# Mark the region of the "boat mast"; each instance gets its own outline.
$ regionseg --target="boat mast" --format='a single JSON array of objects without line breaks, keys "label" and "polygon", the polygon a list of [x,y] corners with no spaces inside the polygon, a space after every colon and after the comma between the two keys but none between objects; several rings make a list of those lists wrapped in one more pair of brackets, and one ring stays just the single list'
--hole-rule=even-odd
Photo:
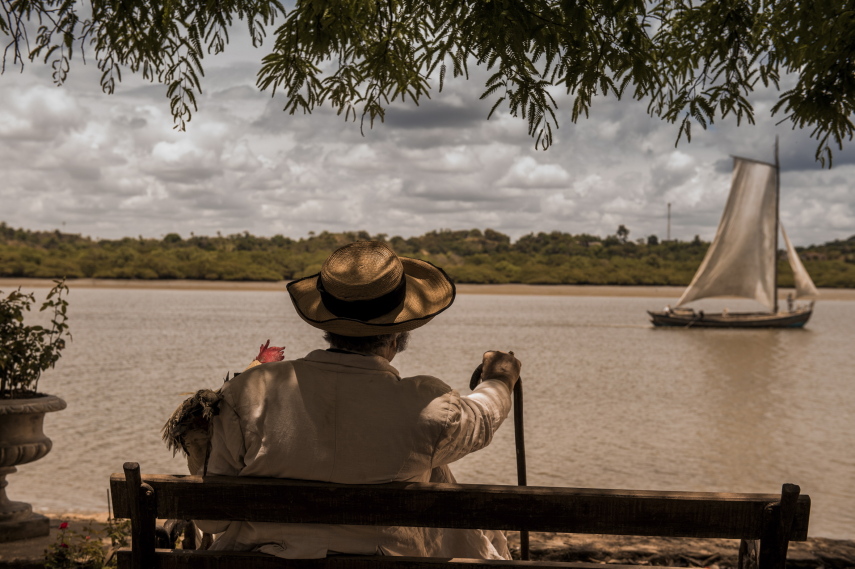
[{"label": "boat mast", "polygon": [[776,191],[775,200],[775,218],[774,233],[775,237],[774,241],[775,245],[774,250],[774,295],[774,307],[773,314],[778,313],[778,275],[777,271],[778,259],[778,244],[779,222],[780,177],[779,151],[778,140],[778,136],[776,135],[774,152],[775,156]]}]

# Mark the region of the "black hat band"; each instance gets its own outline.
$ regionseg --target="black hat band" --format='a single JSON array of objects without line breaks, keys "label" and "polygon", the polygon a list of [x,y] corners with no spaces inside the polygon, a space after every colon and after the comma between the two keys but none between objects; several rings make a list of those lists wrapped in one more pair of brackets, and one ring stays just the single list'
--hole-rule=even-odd
[{"label": "black hat band", "polygon": [[400,284],[394,289],[388,293],[373,299],[348,301],[337,298],[327,291],[324,286],[322,276],[318,275],[316,286],[320,294],[323,305],[330,312],[338,317],[364,321],[369,321],[387,314],[403,302],[406,295],[406,277],[402,276]]}]

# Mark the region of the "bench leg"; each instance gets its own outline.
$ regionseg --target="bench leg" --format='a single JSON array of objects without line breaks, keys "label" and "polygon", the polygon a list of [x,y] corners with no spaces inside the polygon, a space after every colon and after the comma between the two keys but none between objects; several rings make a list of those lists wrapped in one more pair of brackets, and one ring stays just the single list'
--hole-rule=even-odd
[{"label": "bench leg", "polygon": [[782,490],[781,501],[767,507],[764,526],[760,544],[759,559],[759,569],[785,569],[789,538],[800,492],[800,486],[792,484],[784,484]]},{"label": "bench leg", "polygon": [[156,512],[154,491],[151,486],[141,481],[141,473],[138,463],[129,462],[124,464],[127,491],[131,511],[132,549],[132,568],[137,569],[149,569],[154,566],[156,522]]},{"label": "bench leg", "polygon": [[739,550],[737,569],[758,569],[759,565],[758,560],[758,540],[741,540]]}]

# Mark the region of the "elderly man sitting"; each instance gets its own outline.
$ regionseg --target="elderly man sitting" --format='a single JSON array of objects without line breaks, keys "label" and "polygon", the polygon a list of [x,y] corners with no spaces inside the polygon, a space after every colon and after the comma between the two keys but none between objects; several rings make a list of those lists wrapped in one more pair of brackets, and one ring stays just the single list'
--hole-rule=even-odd
[{"label": "elderly man sitting", "polygon": [[[301,359],[258,364],[224,384],[216,415],[213,419],[207,475],[275,477],[355,484],[387,483],[392,481],[455,482],[448,464],[487,446],[511,409],[511,392],[520,373],[520,362],[511,354],[491,350],[483,355],[482,381],[470,396],[462,396],[434,376],[402,377],[390,362],[406,347],[408,333],[452,306],[456,289],[442,269],[424,261],[399,256],[381,242],[357,242],[338,249],[326,260],[319,274],[288,283],[288,292],[301,319],[324,332],[330,349],[313,351]],[[503,533],[493,531],[398,527],[338,526],[234,522],[198,522],[203,531],[218,533],[211,550],[256,550],[287,558],[318,558],[337,553],[511,559]]]}]

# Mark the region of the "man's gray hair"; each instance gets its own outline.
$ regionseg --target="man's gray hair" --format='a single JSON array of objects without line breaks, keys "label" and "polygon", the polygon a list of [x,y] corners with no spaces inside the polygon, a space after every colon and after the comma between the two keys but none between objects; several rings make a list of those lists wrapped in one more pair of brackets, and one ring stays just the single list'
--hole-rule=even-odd
[{"label": "man's gray hair", "polygon": [[397,338],[397,354],[405,350],[409,339],[409,332],[405,332],[363,337],[355,337],[339,335],[328,331],[324,333],[324,338],[329,344],[331,348],[361,353],[376,353],[382,351],[392,345]]}]

